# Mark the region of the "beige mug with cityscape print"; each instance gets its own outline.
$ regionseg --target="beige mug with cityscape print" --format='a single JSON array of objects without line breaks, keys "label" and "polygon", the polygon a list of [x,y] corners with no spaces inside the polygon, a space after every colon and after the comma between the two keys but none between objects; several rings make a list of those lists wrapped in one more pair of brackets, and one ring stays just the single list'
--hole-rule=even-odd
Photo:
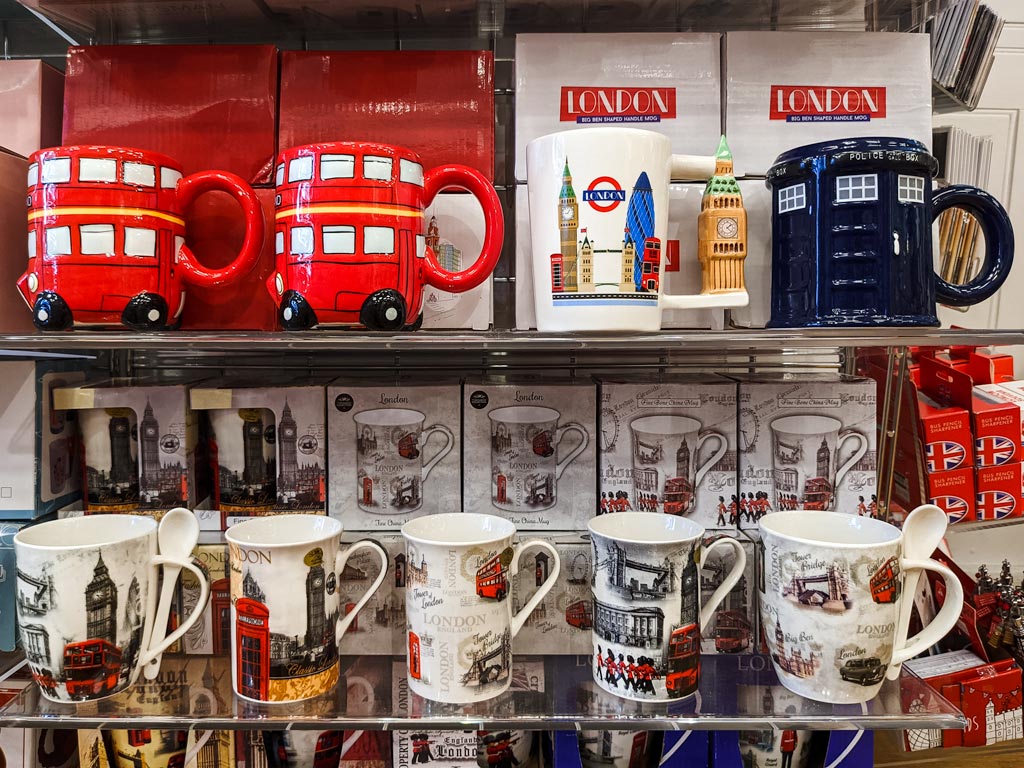
[{"label": "beige mug with cityscape print", "polygon": [[[334,689],[339,678],[338,649],[342,637],[364,605],[380,587],[388,574],[388,554],[378,543],[364,539],[343,550],[341,546],[342,525],[338,520],[318,515],[293,514],[253,518],[229,527],[225,535],[228,543],[231,587],[232,675],[234,691],[241,698],[259,702],[293,702],[315,697]],[[351,555],[362,549],[372,549],[379,557],[380,568],[375,580],[357,602],[340,605],[338,586]]]},{"label": "beige mug with cityscape print", "polygon": [[[878,693],[890,665],[901,664],[940,641],[959,619],[963,601],[962,585],[949,568],[932,559],[907,559],[903,553],[915,547],[902,530],[878,519],[833,512],[788,511],[765,516],[760,522],[761,563],[758,580],[761,625],[780,683],[793,692],[810,699],[835,704],[854,704],[868,701]],[[900,635],[899,618],[904,595],[903,584],[907,571],[931,570],[943,577],[946,593],[941,610],[921,632],[910,639]],[[906,531],[923,529],[909,524],[914,516],[929,514],[942,531],[928,531],[939,541],[946,526],[946,516],[930,504],[914,510],[904,524]]]}]

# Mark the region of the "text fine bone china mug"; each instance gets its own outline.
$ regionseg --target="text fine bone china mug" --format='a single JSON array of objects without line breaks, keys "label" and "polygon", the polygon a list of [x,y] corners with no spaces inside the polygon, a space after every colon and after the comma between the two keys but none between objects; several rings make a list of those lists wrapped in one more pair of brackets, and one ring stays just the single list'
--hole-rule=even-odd
[{"label": "text fine bone china mug", "polygon": [[[402,526],[407,548],[406,597],[409,685],[414,692],[428,700],[450,703],[468,703],[490,699],[506,691],[512,682],[512,643],[527,619],[554,585],[561,569],[558,552],[548,542],[533,540],[514,544],[515,526],[504,518],[478,513],[443,513],[418,518]],[[551,558],[547,577],[521,609],[513,611],[519,600],[512,587],[522,554],[532,547],[544,549]]]},{"label": "text fine bone china mug", "polygon": [[[292,514],[254,518],[231,526],[226,533],[230,562],[232,650],[232,676],[235,693],[242,698],[262,702],[291,702],[311,698],[333,690],[339,679],[338,646],[360,610],[381,586],[388,571],[388,555],[378,543],[363,539],[343,549],[341,545],[342,525],[338,520],[317,515]],[[351,554],[366,548],[378,554],[380,570],[356,604],[340,606],[339,585]]]},{"label": "text fine bone china mug", "polygon": [[[278,310],[279,321],[286,331],[333,325],[360,325],[378,331],[415,330],[422,322],[424,285],[459,294],[485,282],[495,267],[503,245],[504,218],[495,189],[480,172],[467,166],[448,164],[424,171],[419,156],[403,147],[363,142],[332,142],[290,148],[279,154],[276,167],[275,232],[276,268],[266,285]],[[486,225],[480,257],[459,272],[444,269],[428,242],[424,214],[442,188],[455,187],[469,191],[480,204]]]},{"label": "text fine bone china mug", "polygon": [[[193,514],[181,508],[170,511],[159,525],[153,518],[130,515],[92,515],[45,522],[22,529],[14,538],[17,567],[17,615],[21,642],[32,674],[45,698],[59,702],[99,699],[122,691],[136,681],[142,668],[155,661],[202,617],[209,595],[209,582],[204,572],[181,552],[190,553],[198,541],[198,526],[172,525],[179,514]],[[166,636],[163,628],[155,629],[156,617],[169,615],[170,590],[157,597],[161,568],[168,574],[187,569],[200,586],[199,600],[175,630]]]},{"label": "text fine bone china mug", "polygon": [[[838,486],[849,471],[863,458],[868,448],[866,436],[854,430],[843,430],[842,422],[829,416],[813,415],[794,415],[775,419],[770,425],[776,510],[834,510]],[[856,444],[844,463],[839,467],[840,449],[847,443]]]},{"label": "text fine bone china mug", "polygon": [[[419,510],[423,502],[423,486],[432,469],[449,454],[454,445],[454,435],[445,425],[437,424],[424,427],[425,415],[417,410],[398,408],[381,408],[359,412],[353,417],[356,427],[356,496],[359,507],[367,512],[383,514],[404,514]],[[423,450],[433,434],[442,435],[444,442],[429,459],[424,459]]]},{"label": "text fine bone china mug", "polygon": [[[701,634],[713,617],[717,608],[743,574],[747,557],[739,541],[726,536],[702,547],[706,529],[686,518],[650,512],[623,512],[592,518],[588,524],[593,550],[592,590],[593,594],[593,678],[603,690],[624,698],[643,701],[670,701],[696,693],[699,683]],[[732,567],[702,609],[700,597],[700,571],[710,551],[727,546],[735,552]]]},{"label": "text fine bone china mug", "polygon": [[[743,278],[745,215],[740,204],[716,221],[717,237],[726,247],[713,252],[710,263],[702,254],[706,291],[693,295],[670,295],[663,293],[664,249],[667,243],[670,180],[705,180],[718,177],[719,165],[715,156],[672,155],[670,138],[655,132],[631,128],[595,127],[549,134],[527,144],[527,164],[534,293],[537,329],[555,332],[616,330],[660,331],[663,309],[745,306],[749,301]],[[721,159],[731,168],[731,154]],[[735,186],[735,201],[739,200],[739,187]],[[723,168],[724,178],[735,179]]]},{"label": "text fine bone china mug", "polygon": [[[929,558],[907,559],[904,553],[915,549],[913,539],[892,525],[869,517],[830,512],[789,511],[770,514],[760,520],[761,569],[758,582],[762,631],[781,683],[793,692],[813,700],[837,704],[854,704],[868,701],[878,693],[890,665],[901,664],[939,642],[959,619],[963,600],[962,585],[949,568]],[[946,592],[941,610],[919,634],[907,639],[899,621],[903,600],[914,599],[903,591],[905,574],[922,570],[934,571],[944,579]],[[940,530],[934,532],[937,542],[947,526],[945,514],[930,504],[913,511],[905,523],[906,528],[932,535],[910,521],[926,514]]]},{"label": "text fine bone china mug", "polygon": [[[549,509],[557,503],[557,482],[567,467],[586,449],[590,438],[582,426],[573,422],[558,425],[560,414],[557,410],[541,406],[506,406],[488,412],[491,432],[492,503],[496,508],[511,512],[527,512]],[[577,444],[559,459],[558,447],[570,432],[578,437]]]},{"label": "text fine bone china mug", "polygon": [[[181,163],[158,153],[129,148],[96,146],[67,146],[40,150],[31,155],[28,176],[28,268],[18,281],[17,288],[32,311],[34,325],[41,330],[61,331],[73,326],[100,326],[123,325],[136,330],[160,330],[178,326],[185,305],[186,285],[216,287],[243,278],[255,266],[263,246],[264,222],[262,208],[252,188],[241,178],[225,171],[203,171],[184,177]],[[210,190],[228,193],[240,204],[245,224],[244,240],[237,256],[221,268],[208,268],[199,263],[186,242],[186,212],[197,197]]]}]

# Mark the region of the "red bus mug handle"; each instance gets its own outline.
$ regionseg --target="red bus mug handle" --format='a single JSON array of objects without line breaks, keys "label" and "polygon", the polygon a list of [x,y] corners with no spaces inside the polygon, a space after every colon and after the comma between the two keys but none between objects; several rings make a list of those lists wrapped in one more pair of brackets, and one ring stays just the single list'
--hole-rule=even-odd
[{"label": "red bus mug handle", "polygon": [[241,205],[245,223],[245,233],[242,247],[235,259],[221,268],[211,269],[200,264],[188,246],[183,244],[180,250],[180,264],[185,282],[201,287],[214,287],[230,283],[246,275],[256,264],[262,250],[264,235],[264,219],[260,203],[251,187],[240,177],[232,173],[221,171],[202,171],[188,176],[180,180],[176,189],[180,210],[184,211],[201,194],[212,191],[228,192]]},{"label": "red bus mug handle", "polygon": [[504,235],[504,220],[500,201],[494,188],[480,172],[466,166],[451,164],[439,166],[428,171],[424,177],[425,207],[429,206],[441,190],[450,187],[459,187],[473,194],[482,208],[485,221],[485,236],[479,257],[465,269],[458,272],[451,272],[441,266],[431,248],[425,248],[424,280],[427,284],[439,289],[455,293],[466,291],[481,285],[494,270],[502,250]]},{"label": "red bus mug handle", "polygon": [[746,565],[746,554],[740,542],[736,539],[727,536],[714,541],[709,545],[703,547],[700,561],[699,572],[703,570],[705,563],[712,549],[723,546],[733,548],[735,559],[732,567],[727,575],[713,593],[700,612],[700,630],[702,634],[713,618],[717,609],[742,576]]}]

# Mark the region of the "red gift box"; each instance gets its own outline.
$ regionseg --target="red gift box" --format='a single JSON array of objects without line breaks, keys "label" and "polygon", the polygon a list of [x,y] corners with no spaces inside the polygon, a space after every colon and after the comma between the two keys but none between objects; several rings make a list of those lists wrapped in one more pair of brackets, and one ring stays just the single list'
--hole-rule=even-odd
[{"label": "red gift box", "polygon": [[270,183],[276,147],[275,127],[278,79],[277,50],[271,45],[162,46],[73,46],[68,52],[64,100],[63,143],[122,146],[162,152],[182,163],[186,175],[200,170],[223,170],[233,172],[252,184]]},{"label": "red gift box", "polygon": [[305,144],[344,140],[374,141],[402,146],[417,152],[427,170],[447,162],[472,166],[492,181],[494,172],[494,97],[492,53],[481,51],[288,51],[281,53],[281,73],[279,143],[282,150]]},{"label": "red gift box", "polygon": [[1022,507],[1022,478],[1020,461],[1009,464],[991,467],[983,467],[975,469],[976,520],[996,520],[1020,517],[1024,511]]}]

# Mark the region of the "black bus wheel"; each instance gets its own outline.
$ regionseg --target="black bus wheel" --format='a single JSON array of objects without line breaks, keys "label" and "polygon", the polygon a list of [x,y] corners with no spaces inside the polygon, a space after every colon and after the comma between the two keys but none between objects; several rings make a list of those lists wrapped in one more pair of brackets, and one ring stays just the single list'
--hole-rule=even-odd
[{"label": "black bus wheel", "polygon": [[299,293],[290,289],[283,294],[279,310],[281,326],[286,330],[307,330],[317,325],[318,321],[312,308],[304,297]]},{"label": "black bus wheel", "polygon": [[50,331],[63,331],[71,327],[73,323],[73,316],[67,304],[57,293],[50,291],[43,291],[36,297],[32,310],[34,324],[39,330]]},{"label": "black bus wheel", "polygon": [[382,289],[368,296],[363,305],[360,314],[360,321],[367,329],[379,331],[395,331],[401,329],[405,323],[406,311],[404,300],[399,292],[393,289]]},{"label": "black bus wheel", "polygon": [[168,310],[167,302],[160,295],[149,293],[143,293],[134,297],[129,301],[122,314],[122,322],[125,326],[137,331],[153,331],[166,329]]}]

